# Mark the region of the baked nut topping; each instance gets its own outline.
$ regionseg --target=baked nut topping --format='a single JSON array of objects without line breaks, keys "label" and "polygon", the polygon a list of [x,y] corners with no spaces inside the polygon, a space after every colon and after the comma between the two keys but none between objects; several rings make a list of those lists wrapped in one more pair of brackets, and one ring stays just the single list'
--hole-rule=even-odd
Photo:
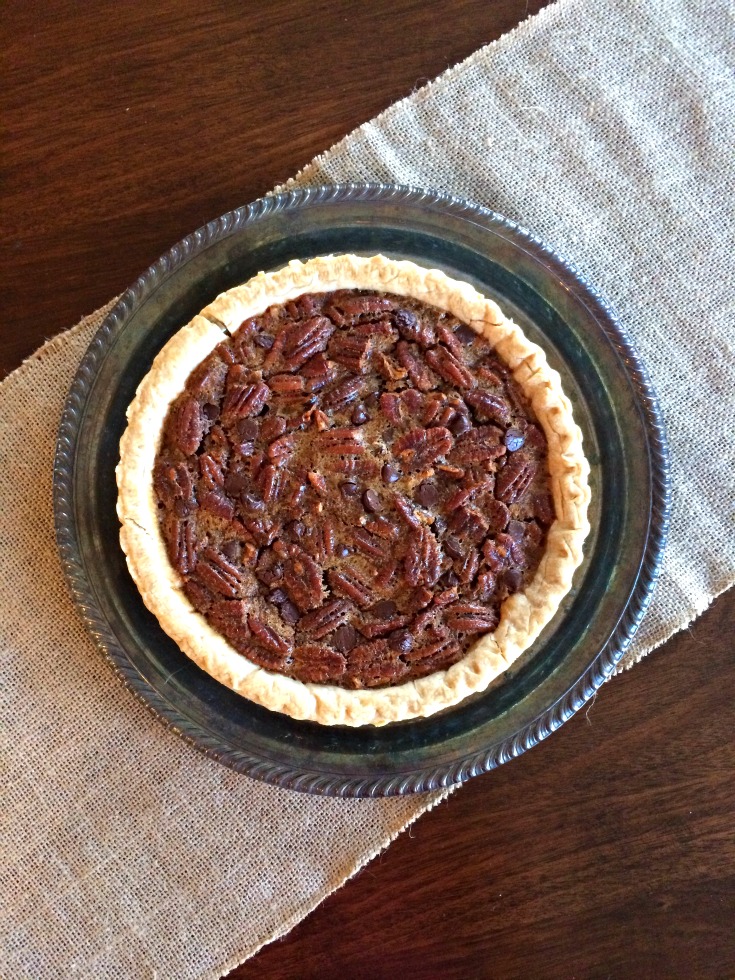
[{"label": "baked nut topping", "polygon": [[502,601],[525,586],[537,569],[554,512],[549,489],[546,439],[526,398],[486,340],[451,314],[414,299],[370,291],[342,290],[325,293],[307,293],[248,319],[194,370],[168,412],[154,470],[154,486],[169,557],[193,606],[251,662],[302,681],[356,688],[392,685],[444,670],[462,658],[478,635],[496,629]]},{"label": "baked nut topping", "polygon": [[485,688],[537,637],[569,590],[587,532],[588,468],[569,402],[540,348],[472,287],[406,261],[330,255],[262,275],[221,295],[167,343],[138,389],[121,446],[118,479],[122,545],[142,598],[183,651],[217,679],[265,707],[326,724],[378,724],[431,714]]}]

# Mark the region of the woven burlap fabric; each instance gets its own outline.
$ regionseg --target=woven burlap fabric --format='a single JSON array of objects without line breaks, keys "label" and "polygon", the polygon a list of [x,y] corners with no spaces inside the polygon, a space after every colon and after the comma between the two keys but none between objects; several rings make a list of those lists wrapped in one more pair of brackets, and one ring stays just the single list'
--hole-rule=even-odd
[{"label": "woven burlap fabric", "polygon": [[[661,400],[671,439],[674,491],[672,532],[663,577],[631,658],[639,657],[688,622],[735,578],[735,524],[731,500],[735,332],[733,325],[733,87],[732,6],[721,2],[564,0],[354,133],[298,176],[299,184],[350,179],[390,180],[433,187],[474,198],[534,229],[579,266],[614,303],[649,366]],[[349,802],[315,799],[258,784],[208,761],[159,725],[115,680],[86,634],[67,594],[54,548],[51,508],[52,448],[65,393],[86,345],[105,314],[103,309],[46,346],[0,386],[0,649],[2,653],[2,762],[0,975],[16,977],[215,977],[291,927],[437,798]]]}]

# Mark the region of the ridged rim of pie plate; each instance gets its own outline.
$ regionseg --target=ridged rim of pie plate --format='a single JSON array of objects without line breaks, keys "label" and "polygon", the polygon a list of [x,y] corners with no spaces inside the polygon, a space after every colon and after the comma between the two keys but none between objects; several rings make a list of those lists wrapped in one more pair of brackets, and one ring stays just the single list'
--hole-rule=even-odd
[{"label": "ridged rim of pie plate", "polygon": [[[459,198],[408,186],[352,183],[293,190],[266,197],[215,219],[177,243],[128,288],[104,320],[85,353],[67,397],[59,428],[54,467],[54,510],[57,544],[68,586],[87,627],[107,661],[131,692],[171,729],[208,756],[237,771],[278,786],[309,793],[342,797],[377,797],[427,792],[462,782],[505,763],[542,741],[576,713],[611,675],[627,649],[649,605],[658,576],[668,529],[670,510],[669,462],[664,426],[657,399],[646,370],[610,306],[570,263],[528,230],[493,211]],[[484,223],[503,230],[512,242],[541,260],[596,320],[615,352],[623,359],[646,425],[651,472],[651,503],[648,535],[639,573],[624,612],[606,644],[566,693],[520,730],[486,750],[449,765],[398,774],[359,779],[295,769],[260,759],[240,750],[224,749],[219,741],[193,724],[139,675],[102,614],[82,564],[74,514],[74,464],[83,409],[104,356],[125,323],[166,277],[217,241],[276,212],[343,200],[399,203],[415,207],[439,208],[454,216],[471,220],[480,216]]]}]

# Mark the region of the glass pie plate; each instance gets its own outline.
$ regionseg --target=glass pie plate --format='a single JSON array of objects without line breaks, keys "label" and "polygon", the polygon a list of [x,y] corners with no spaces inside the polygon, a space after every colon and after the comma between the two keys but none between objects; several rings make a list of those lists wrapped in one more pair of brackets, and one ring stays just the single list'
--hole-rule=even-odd
[{"label": "glass pie plate", "polygon": [[[512,222],[478,205],[418,189],[380,185],[340,185],[276,194],[214,220],[170,249],[125,292],[93,338],[71,387],[60,426],[54,476],[57,541],[68,583],[92,636],[124,683],[166,724],[206,754],[242,773],[295,790],[346,797],[382,796],[422,792],[465,780],[522,753],[560,726],[594,694],[624,654],[650,600],[665,543],[669,505],[666,441],[656,400],[644,368],[611,310],[584,279],[548,246]],[[292,259],[341,252],[408,258],[467,281],[498,302],[547,353],[573,403],[591,466],[591,535],[571,594],[532,648],[484,692],[429,718],[374,728],[327,727],[294,720],[251,703],[208,676],[180,651],[145,607],[129,575],[118,539],[115,472],[126,409],[161,345],[220,292],[263,270],[274,270]]]}]

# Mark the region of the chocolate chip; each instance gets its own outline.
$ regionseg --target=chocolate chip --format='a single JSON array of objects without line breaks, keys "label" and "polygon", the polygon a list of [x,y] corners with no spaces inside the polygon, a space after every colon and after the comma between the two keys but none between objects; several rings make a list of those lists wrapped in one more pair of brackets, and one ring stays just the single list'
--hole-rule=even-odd
[{"label": "chocolate chip", "polygon": [[460,324],[458,328],[455,331],[455,335],[462,343],[467,345],[473,342],[477,337],[477,333],[472,328],[465,324]]},{"label": "chocolate chip", "polygon": [[380,393],[376,391],[367,396],[364,403],[367,409],[375,409],[379,405],[380,399]]},{"label": "chocolate chip", "polygon": [[280,607],[280,613],[281,617],[285,623],[292,626],[296,624],[300,618],[300,614],[298,609],[290,600],[286,600]]},{"label": "chocolate chip", "polygon": [[503,575],[503,581],[507,589],[511,592],[516,592],[520,587],[522,579],[522,571],[517,568],[510,568],[505,571]]},{"label": "chocolate chip", "polygon": [[291,521],[287,526],[285,530],[292,536],[297,539],[299,539],[303,537],[306,531],[306,527],[303,521]]},{"label": "chocolate chip", "polygon": [[435,506],[439,500],[439,493],[435,484],[425,479],[418,487],[415,492],[414,497],[420,505],[426,508]]},{"label": "chocolate chip", "polygon": [[381,600],[370,608],[371,613],[378,618],[383,619],[389,619],[397,614],[397,606],[392,600]]},{"label": "chocolate chip", "polygon": [[507,527],[507,532],[516,543],[522,543],[525,533],[525,523],[511,519]]},{"label": "chocolate chip", "polygon": [[374,513],[380,511],[382,508],[382,504],[380,499],[375,491],[370,488],[363,493],[362,498],[363,506],[368,513]]},{"label": "chocolate chip", "polygon": [[457,538],[453,536],[449,536],[444,543],[444,550],[451,558],[456,559],[460,558],[464,555],[464,550],[461,544]]},{"label": "chocolate chip", "polygon": [[368,421],[369,417],[363,405],[358,405],[353,410],[351,417],[351,421],[353,425],[361,425]]},{"label": "chocolate chip", "polygon": [[469,431],[472,427],[472,423],[467,415],[463,413],[458,413],[449,426],[450,431],[456,436],[459,436]]},{"label": "chocolate chip", "polygon": [[518,429],[511,428],[506,431],[504,440],[506,447],[509,452],[514,452],[522,448],[525,442],[525,435]]},{"label": "chocolate chip", "polygon": [[348,481],[346,481],[340,484],[340,491],[345,498],[353,498],[359,494],[359,486],[355,483]]},{"label": "chocolate chip", "polygon": [[210,403],[206,403],[203,408],[203,412],[206,418],[211,421],[215,420],[219,415],[220,411],[218,405]]},{"label": "chocolate chip", "polygon": [[545,525],[549,525],[554,522],[555,512],[553,502],[549,493],[538,494],[534,501],[534,515],[539,522]]},{"label": "chocolate chip", "polygon": [[393,464],[387,463],[383,465],[381,472],[381,477],[384,483],[389,484],[396,482],[400,478],[400,474],[397,468]]},{"label": "chocolate chip", "polygon": [[190,512],[190,508],[188,504],[183,500],[179,498],[175,500],[174,507],[174,512],[178,518],[182,518],[186,517]]},{"label": "chocolate chip", "polygon": [[412,311],[405,309],[399,309],[394,314],[394,322],[399,329],[403,328],[410,331],[414,331],[418,326],[418,320],[416,316]]},{"label": "chocolate chip", "polygon": [[343,625],[334,631],[331,637],[332,646],[339,652],[344,653],[348,652],[356,646],[358,642],[358,635],[355,629],[349,625]]},{"label": "chocolate chip", "polygon": [[407,629],[400,629],[389,634],[388,638],[389,646],[393,649],[401,653],[407,653],[412,649],[414,641],[412,634]]},{"label": "chocolate chip", "polygon": [[259,428],[257,421],[253,419],[245,419],[238,421],[235,428],[238,440],[242,442],[250,442],[255,440],[258,436]]},{"label": "chocolate chip", "polygon": [[239,542],[233,540],[224,543],[221,547],[222,554],[223,554],[229,559],[235,561],[239,556],[240,550],[240,546]]},{"label": "chocolate chip", "polygon": [[440,584],[445,588],[451,588],[458,585],[460,581],[454,571],[450,570],[440,578]]},{"label": "chocolate chip", "polygon": [[337,557],[341,557],[343,558],[349,556],[351,553],[350,549],[346,544],[341,544],[336,546],[334,552]]},{"label": "chocolate chip", "polygon": [[255,338],[254,343],[259,347],[266,350],[272,348],[274,341],[274,337],[268,334],[262,333]]},{"label": "chocolate chip", "polygon": [[239,473],[235,472],[230,474],[225,478],[224,487],[226,494],[232,497],[238,496],[250,486],[250,478],[244,473]]},{"label": "chocolate chip", "polygon": [[276,588],[269,594],[268,598],[273,604],[280,605],[289,600],[285,591],[281,588]]}]

